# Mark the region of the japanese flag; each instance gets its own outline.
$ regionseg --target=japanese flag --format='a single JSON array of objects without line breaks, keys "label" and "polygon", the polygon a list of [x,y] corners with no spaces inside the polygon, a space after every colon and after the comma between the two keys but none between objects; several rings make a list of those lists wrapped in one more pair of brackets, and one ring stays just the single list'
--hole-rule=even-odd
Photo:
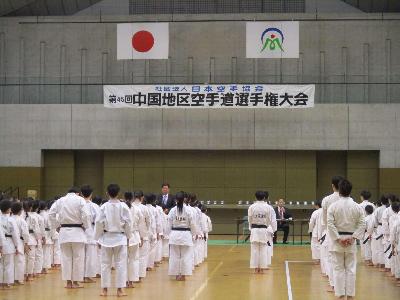
[{"label": "japanese flag", "polygon": [[126,23],[124,24],[117,24],[117,59],[168,59],[169,41],[169,30],[168,23]]}]

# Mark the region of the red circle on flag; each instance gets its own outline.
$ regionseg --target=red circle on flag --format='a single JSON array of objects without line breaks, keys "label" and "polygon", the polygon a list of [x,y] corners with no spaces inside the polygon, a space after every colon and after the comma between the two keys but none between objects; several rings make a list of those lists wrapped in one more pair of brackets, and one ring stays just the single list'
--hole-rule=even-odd
[{"label": "red circle on flag", "polygon": [[148,31],[143,30],[135,33],[132,38],[132,46],[136,51],[141,52],[147,52],[153,47],[154,43],[154,38],[152,34]]}]

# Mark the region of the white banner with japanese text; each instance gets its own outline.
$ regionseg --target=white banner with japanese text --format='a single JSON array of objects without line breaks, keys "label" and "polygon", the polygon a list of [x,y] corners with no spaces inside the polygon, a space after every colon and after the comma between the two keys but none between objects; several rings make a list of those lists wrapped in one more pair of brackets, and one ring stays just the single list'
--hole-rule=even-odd
[{"label": "white banner with japanese text", "polygon": [[309,108],[314,107],[314,103],[315,85],[276,85],[254,84],[224,84],[202,85],[180,85],[160,84],[158,85],[104,85],[104,106],[108,108]]}]

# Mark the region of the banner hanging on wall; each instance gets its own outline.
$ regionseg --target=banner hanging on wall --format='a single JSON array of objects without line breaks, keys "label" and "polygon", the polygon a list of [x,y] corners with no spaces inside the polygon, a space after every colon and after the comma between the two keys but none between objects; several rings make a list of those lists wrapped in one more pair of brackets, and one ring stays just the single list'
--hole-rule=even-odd
[{"label": "banner hanging on wall", "polygon": [[314,103],[315,85],[287,85],[239,84],[219,84],[217,85],[104,85],[103,89],[104,93],[104,106],[108,108],[268,108],[272,109],[277,108],[309,108],[314,107]]}]

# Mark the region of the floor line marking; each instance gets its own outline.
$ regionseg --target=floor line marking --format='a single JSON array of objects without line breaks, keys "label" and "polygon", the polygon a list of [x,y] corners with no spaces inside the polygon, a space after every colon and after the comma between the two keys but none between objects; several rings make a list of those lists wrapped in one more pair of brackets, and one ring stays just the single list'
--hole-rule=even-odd
[{"label": "floor line marking", "polygon": [[293,300],[293,296],[291,282],[289,266],[289,263],[313,263],[313,261],[285,261],[286,280],[287,282],[288,300]]},{"label": "floor line marking", "polygon": [[221,267],[223,263],[221,260],[219,263],[210,274],[207,278],[207,280],[198,288],[196,292],[190,299],[191,300],[195,300],[201,293],[206,287],[208,283],[208,282],[213,276],[220,267]]}]

